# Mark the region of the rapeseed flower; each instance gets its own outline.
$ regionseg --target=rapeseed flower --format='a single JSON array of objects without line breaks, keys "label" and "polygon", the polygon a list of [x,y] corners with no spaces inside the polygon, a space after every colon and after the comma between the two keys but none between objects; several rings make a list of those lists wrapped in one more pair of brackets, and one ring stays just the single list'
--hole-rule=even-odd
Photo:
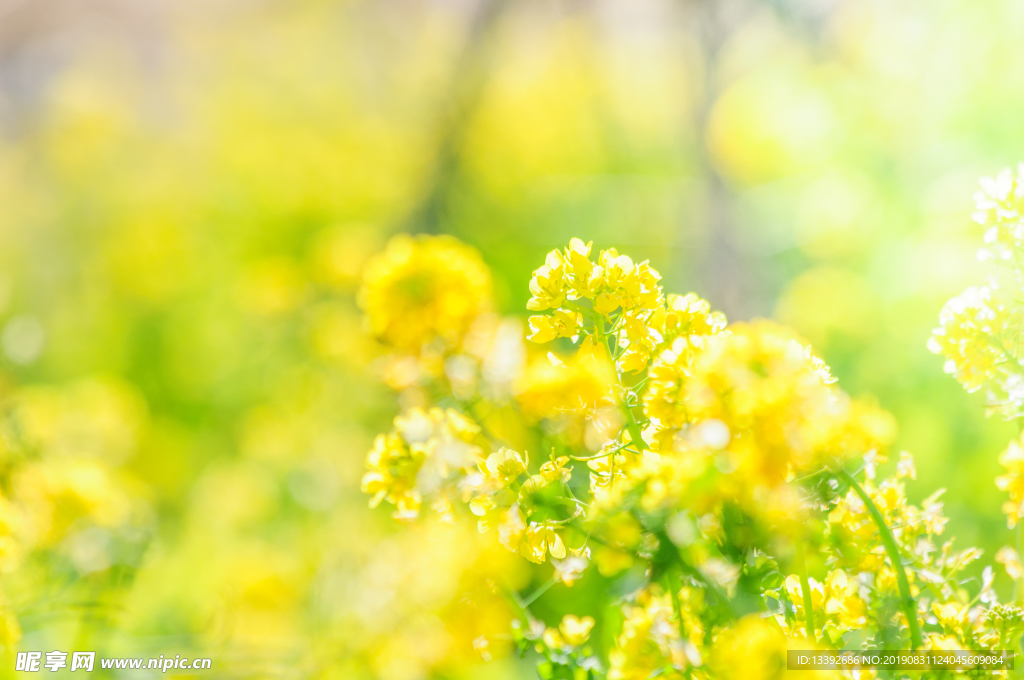
[{"label": "rapeseed flower", "polygon": [[475,250],[448,236],[414,236],[398,235],[390,241],[384,251],[367,262],[358,298],[359,304],[365,312],[369,331],[388,347],[404,354],[418,355],[429,343],[438,342],[447,348],[457,347],[476,319],[491,308],[491,278],[489,270]]}]

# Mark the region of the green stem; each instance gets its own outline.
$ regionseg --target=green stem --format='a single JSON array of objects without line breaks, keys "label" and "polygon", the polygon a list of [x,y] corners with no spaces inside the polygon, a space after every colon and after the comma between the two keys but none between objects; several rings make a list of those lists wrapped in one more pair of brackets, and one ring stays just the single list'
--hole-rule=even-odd
[{"label": "green stem", "polygon": [[628,406],[622,405],[628,420],[627,429],[631,438],[631,443],[635,445],[638,450],[642,450],[643,445],[642,432],[640,426],[631,410]]},{"label": "green stem", "polygon": [[571,460],[583,462],[600,459],[619,452],[631,446],[636,446],[636,453],[640,453],[640,447],[633,442],[628,443],[630,444],[625,444],[605,452],[586,457],[574,456],[568,456]]},{"label": "green stem", "polygon": [[554,576],[541,586],[532,594],[522,601],[523,607],[528,607],[554,585],[559,581],[558,577]]},{"label": "green stem", "polygon": [[[642,431],[631,409],[626,402],[622,402],[621,407],[627,420],[626,428],[630,435],[632,443],[640,450],[642,449]],[[604,344],[608,344],[609,357],[614,361],[616,357],[615,348],[618,343],[618,338],[604,329],[604,318],[595,318],[594,330],[598,340]],[[622,378],[616,366],[615,368],[616,378],[620,389],[624,389]],[[614,483],[614,473],[612,481]]]},{"label": "green stem", "polygon": [[881,512],[867,493],[851,475],[844,470],[840,470],[836,474],[848,484],[861,499],[867,508],[877,526],[885,548],[893,567],[896,576],[901,599],[901,603],[908,621],[913,649],[919,649],[923,647],[922,635],[917,616],[917,605],[911,594],[909,584],[896,541]]},{"label": "green stem", "polygon": [[795,560],[801,585],[805,615],[805,623],[808,640],[812,645],[816,644],[815,625],[813,611],[813,599],[805,562],[804,547],[802,539],[797,538],[795,542],[796,551]]},{"label": "green stem", "polygon": [[1012,365],[1015,370],[1019,375],[1024,376],[1024,367],[1013,353],[1005,347],[1001,340],[996,340],[995,338],[989,337],[989,344],[1002,354],[1006,362]]},{"label": "green stem", "polygon": [[595,318],[595,313],[591,310],[577,303],[567,300],[563,300],[562,307],[570,309],[579,312],[592,319]]},{"label": "green stem", "polygon": [[515,590],[506,586],[501,589],[508,600],[516,605],[517,608],[521,610],[526,619],[528,624],[531,624],[536,620],[526,605]]},{"label": "green stem", "polygon": [[669,569],[666,573],[666,579],[670,590],[673,607],[676,615],[680,640],[684,640],[686,635],[679,594],[681,589],[679,580],[675,570]]}]

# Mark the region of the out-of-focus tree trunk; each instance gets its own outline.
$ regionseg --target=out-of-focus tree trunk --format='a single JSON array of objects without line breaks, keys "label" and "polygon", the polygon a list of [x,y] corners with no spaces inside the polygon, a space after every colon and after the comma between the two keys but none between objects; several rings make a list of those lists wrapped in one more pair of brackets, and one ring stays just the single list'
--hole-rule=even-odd
[{"label": "out-of-focus tree trunk", "polygon": [[682,29],[691,31],[699,41],[702,61],[696,77],[700,82],[700,96],[695,106],[693,120],[686,123],[694,126],[699,174],[696,178],[702,211],[687,213],[698,216],[700,223],[680,230],[685,262],[693,267],[695,275],[694,287],[730,319],[746,319],[756,316],[769,316],[777,292],[771,289],[772,281],[778,278],[770,271],[772,264],[749,243],[750,234],[744,234],[737,220],[736,209],[737,195],[727,179],[719,171],[711,155],[706,136],[713,108],[722,92],[719,69],[722,49],[735,32],[756,11],[769,7],[781,21],[812,38],[820,34],[825,19],[835,3],[827,0],[797,8],[783,0],[681,0]]},{"label": "out-of-focus tree trunk", "polygon": [[407,228],[411,231],[434,233],[440,231],[447,211],[451,188],[457,174],[465,129],[469,119],[479,100],[485,84],[493,45],[493,34],[510,0],[482,0],[470,22],[464,46],[455,66],[448,95],[445,100],[438,124],[436,155],[427,182],[423,198],[408,220]]}]

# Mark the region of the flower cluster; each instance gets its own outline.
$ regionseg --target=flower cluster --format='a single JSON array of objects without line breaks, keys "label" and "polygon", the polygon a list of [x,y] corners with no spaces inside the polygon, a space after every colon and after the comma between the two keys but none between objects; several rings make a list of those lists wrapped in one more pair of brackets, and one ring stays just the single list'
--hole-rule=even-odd
[{"label": "flower cluster", "polygon": [[930,350],[945,357],[944,369],[958,380],[969,393],[984,388],[991,411],[1008,418],[1016,417],[1024,406],[1024,368],[1017,357],[1021,322],[1020,309],[1011,309],[999,299],[999,290],[993,286],[969,287],[964,293],[948,301],[940,313],[940,324],[929,341]]},{"label": "flower cluster", "polygon": [[[19,388],[6,396],[0,426],[0,451],[3,461],[0,476],[0,572],[19,575],[12,582],[23,584],[24,573],[37,573],[33,578],[57,578],[48,571],[38,572],[39,565],[70,564],[76,575],[97,575],[116,565],[125,571],[135,568],[134,558],[148,534],[151,513],[145,487],[123,467],[135,454],[147,422],[144,406],[133,390],[115,381],[90,380],[63,386],[36,386]],[[20,627],[0,592],[0,646],[10,650],[20,636]]]},{"label": "flower cluster", "polygon": [[[1019,423],[1024,416],[1024,364],[1021,359],[1021,332],[1024,327],[1024,306],[1021,302],[1024,284],[1024,165],[1020,165],[1015,172],[1008,168],[995,177],[981,179],[981,190],[975,195],[976,209],[974,220],[984,228],[983,245],[979,250],[979,260],[994,260],[995,266],[986,285],[971,287],[945,304],[939,318],[940,324],[929,341],[930,350],[945,357],[945,371],[953,375],[968,392],[984,391],[988,412]],[[1024,514],[1024,439],[1010,442],[998,458],[1006,472],[995,479],[996,486],[1009,495],[1002,507],[1009,528],[1017,527],[1020,546],[1021,519]],[[1024,576],[1016,550],[1006,547],[997,553],[996,560],[1004,565],[1020,594]]]},{"label": "flower cluster", "polygon": [[611,365],[598,356],[587,354],[576,355],[563,360],[553,355],[539,356],[530,362],[517,384],[517,398],[524,413],[536,419],[559,419],[564,417],[579,416],[592,420],[594,415],[601,409],[616,405],[615,373]]},{"label": "flower cluster", "polygon": [[[531,342],[544,343],[560,337],[569,338],[575,343],[582,336],[589,340],[581,344],[581,352],[593,352],[595,345],[604,351],[606,339],[611,335],[615,341],[610,350],[614,354],[617,367],[623,372],[634,373],[645,368],[655,350],[665,337],[656,328],[666,329],[668,314],[659,281],[661,277],[646,261],[638,264],[626,255],[621,255],[614,249],[601,251],[596,263],[589,259],[593,245],[574,238],[564,251],[554,250],[548,253],[544,265],[536,270],[530,282],[531,297],[527,308],[534,311],[552,310],[550,314],[530,316]],[[584,328],[584,313],[590,321],[599,317],[611,320],[611,328]],[[669,328],[680,323],[675,315],[687,313],[684,302],[675,301],[673,321]]]},{"label": "flower cluster", "polygon": [[438,342],[448,346],[457,344],[476,318],[491,306],[491,280],[489,271],[475,251],[449,237],[427,237],[415,238],[400,236],[391,240],[384,252],[370,260],[365,267],[363,284],[358,297],[361,307],[365,310],[369,330],[384,343],[404,352],[418,353],[427,345]]},{"label": "flower cluster", "polygon": [[1010,260],[1018,255],[1024,242],[1024,164],[1020,164],[1015,175],[1008,167],[995,177],[986,177],[981,180],[981,190],[975,194],[976,209],[973,218],[984,230],[983,238],[984,245],[979,251],[979,257],[986,259]]},{"label": "flower cluster", "polygon": [[939,324],[929,341],[929,350],[946,358],[944,370],[953,375],[969,393],[984,390],[990,412],[1009,420],[1024,416],[1024,366],[1021,362],[1020,339],[1023,318],[1020,296],[1024,289],[1024,249],[1024,216],[1021,211],[1024,206],[1024,164],[1015,176],[1008,168],[994,178],[982,178],[980,191],[975,195],[976,207],[974,218],[984,229],[983,246],[979,251],[980,260],[993,260],[995,264],[985,285],[970,287],[958,296],[949,300],[940,313]]},{"label": "flower cluster", "polygon": [[519,620],[513,622],[513,638],[522,654],[531,649],[541,657],[538,667],[538,672],[541,678],[555,678],[570,677],[582,680],[599,677],[603,677],[601,661],[593,654],[593,648],[588,644],[595,621],[592,617],[566,614],[557,627],[547,627],[540,620],[530,617],[525,628]]},{"label": "flower cluster", "polygon": [[1011,441],[1006,448],[999,456],[999,462],[1005,469],[1005,473],[996,478],[996,485],[999,489],[1009,495],[1009,499],[1003,504],[1002,509],[1007,518],[1008,527],[1012,529],[1017,526],[1024,514],[1024,433],[1020,439]]},{"label": "flower cluster", "polygon": [[410,519],[418,516],[424,491],[433,493],[434,503],[445,514],[449,505],[447,494],[453,491],[453,482],[478,462],[482,449],[475,443],[481,431],[478,426],[454,410],[414,408],[404,415],[395,417],[392,433],[378,435],[367,458],[367,470],[362,479],[362,491],[372,495],[371,506],[375,506],[385,499],[396,506],[395,518]]},{"label": "flower cluster", "polygon": [[696,613],[702,605],[702,592],[687,587],[675,596],[680,605],[677,613],[672,596],[656,586],[645,589],[635,596],[632,602],[624,607],[624,619],[621,632],[609,654],[610,669],[608,675],[609,680],[638,680],[669,669],[673,676],[680,677],[677,672],[701,666],[703,660],[700,651],[704,646],[704,626]]},{"label": "flower cluster", "polygon": [[[467,524],[536,570],[555,570],[532,594],[498,583],[520,612],[511,632],[519,652],[537,654],[540,676],[640,680],[656,676],[709,680],[783,677],[788,649],[839,648],[854,640],[880,648],[943,646],[954,640],[968,649],[990,649],[1017,634],[1018,611],[997,603],[989,569],[976,597],[967,594],[964,570],[981,552],[935,543],[946,527],[939,491],[915,506],[907,501],[905,485],[917,478],[913,456],[901,452],[892,477],[875,479],[895,435],[894,419],[870,401],[854,400],[842,392],[821,357],[789,330],[769,320],[730,324],[697,295],[665,294],[657,270],[608,248],[592,259],[592,244],[574,238],[565,249],[550,251],[530,281],[528,341],[540,350],[506,365],[501,390],[487,387],[492,378],[474,367],[471,391],[452,380],[436,379],[423,395],[435,399],[429,407],[412,407],[396,418],[393,432],[376,437],[362,482],[373,506],[387,499],[400,519],[415,520],[428,505],[439,519],[456,526]],[[591,563],[623,593],[620,616],[597,619],[567,612],[558,625],[545,625],[529,607],[548,592],[587,579]],[[416,323],[423,348],[440,337],[444,361],[485,355],[472,349],[473,328],[457,315]],[[427,238],[403,255],[403,268],[415,272],[433,266]],[[1017,505],[1023,496],[1012,452],[1006,454],[1006,488]],[[611,646],[604,650],[589,639],[592,630],[604,629]],[[1017,555],[999,555],[1006,568],[1024,571]],[[427,296],[418,300],[419,310],[431,310],[440,302]],[[951,322],[938,342],[957,343]],[[866,474],[861,482],[851,470],[859,465]],[[491,655],[486,639],[473,645]]]},{"label": "flower cluster", "polygon": [[448,236],[399,236],[391,239],[384,251],[367,261],[357,301],[365,312],[365,326],[386,352],[382,370],[386,381],[393,389],[406,390],[441,380],[447,383],[444,387],[461,397],[471,397],[477,392],[482,375],[492,376],[491,390],[507,391],[511,371],[517,370],[523,359],[516,346],[522,343],[517,323],[501,323],[492,313],[492,284],[490,272],[476,251]]},{"label": "flower cluster", "polygon": [[715,649],[708,665],[714,678],[724,680],[772,680],[778,678],[799,677],[814,680],[832,680],[842,677],[841,672],[830,670],[816,670],[787,673],[787,650],[792,649],[813,649],[806,639],[788,637],[766,620],[755,615],[748,615],[726,628],[717,636]]},{"label": "flower cluster", "polygon": [[[845,571],[838,569],[830,572],[823,583],[816,582],[812,577],[808,577],[813,612],[811,617],[812,621],[821,622],[821,626],[812,632],[814,637],[839,642],[846,632],[863,629],[867,626],[867,606],[860,594],[859,584],[848,577]],[[785,590],[793,606],[796,621],[805,622],[807,618],[803,596],[803,587],[797,575],[789,575],[785,582]],[[801,631],[806,634],[803,624],[795,624],[795,630],[791,630],[791,635],[798,635]]]},{"label": "flower cluster", "polygon": [[[910,553],[922,560],[924,564],[930,564],[934,553],[933,540],[944,532],[947,520],[942,513],[943,505],[940,499],[944,492],[941,488],[916,506],[906,501],[905,480],[916,477],[912,456],[904,451],[894,476],[878,482],[869,478],[863,485],[863,489],[892,530],[894,539]],[[827,517],[826,536],[835,552],[837,563],[865,572],[885,573],[888,568],[885,563],[884,549],[873,540],[878,530],[863,499],[851,489],[845,494],[837,497]]]},{"label": "flower cluster", "polygon": [[[1024,164],[1015,173],[1008,168],[994,178],[983,178],[976,198],[975,221],[985,229],[978,258],[995,262],[987,285],[968,288],[964,293],[948,301],[940,314],[940,323],[929,343],[930,350],[946,357],[945,372],[953,374],[968,392],[984,391],[988,412],[1019,423],[1024,416],[1024,364],[1021,360],[1021,331],[1024,326],[1024,305],[1020,302],[1024,287]],[[996,486],[1008,496],[1002,506],[1009,528],[1017,528],[1017,550],[1006,545],[994,557],[1015,583],[1013,604],[999,604],[993,586],[995,579],[991,566],[982,571],[981,590],[974,598],[949,593],[949,577],[979,557],[979,552],[971,549],[955,553],[948,542],[931,558],[918,549],[924,568],[917,571],[928,588],[939,588],[941,597],[931,605],[928,620],[942,630],[929,635],[929,645],[938,649],[988,649],[1019,645],[1024,626],[1024,611],[1020,607],[1024,585],[1024,571],[1019,553],[1024,509],[1024,437],[1010,441],[998,459],[1005,472],[994,479]],[[1005,677],[1005,672],[995,672],[997,677]],[[930,541],[917,539],[927,547]]]},{"label": "flower cluster", "polygon": [[677,338],[653,363],[643,405],[650,424],[644,433],[653,450],[670,452],[696,448],[715,452],[727,469],[738,472],[731,486],[743,486],[751,503],[758,489],[771,490],[785,483],[789,475],[843,462],[848,457],[867,454],[878,455],[892,440],[894,429],[890,416],[869,404],[854,402],[836,389],[827,368],[790,332],[772,322],[732,325],[728,330],[708,336]]},{"label": "flower cluster", "polygon": [[[541,513],[535,513],[532,501],[548,484],[564,482],[566,458],[554,460],[544,464],[538,475],[527,475],[528,461],[515,451],[501,449],[487,457],[481,466],[483,478],[474,490],[475,495],[469,503],[470,511],[479,518],[478,527],[481,533],[497,530],[500,542],[513,552],[517,552],[532,562],[541,564],[549,553],[552,558],[564,559],[568,552],[559,531],[562,522],[546,519],[536,519]],[[522,482],[521,477],[529,477]]]}]

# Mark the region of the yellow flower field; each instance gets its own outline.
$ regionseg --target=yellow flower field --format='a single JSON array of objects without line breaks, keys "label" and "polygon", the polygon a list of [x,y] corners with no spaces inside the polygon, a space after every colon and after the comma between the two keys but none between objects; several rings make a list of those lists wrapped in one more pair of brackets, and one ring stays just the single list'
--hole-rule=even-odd
[{"label": "yellow flower field", "polygon": [[539,2],[535,0],[316,0],[260,1],[0,0],[0,677],[64,676],[371,679],[376,680],[579,680],[1024,677],[1022,669],[793,669],[790,652],[827,655],[841,649],[923,652],[1024,650],[1024,508],[1024,139],[1020,137],[1024,12],[1012,1],[803,0]]}]

